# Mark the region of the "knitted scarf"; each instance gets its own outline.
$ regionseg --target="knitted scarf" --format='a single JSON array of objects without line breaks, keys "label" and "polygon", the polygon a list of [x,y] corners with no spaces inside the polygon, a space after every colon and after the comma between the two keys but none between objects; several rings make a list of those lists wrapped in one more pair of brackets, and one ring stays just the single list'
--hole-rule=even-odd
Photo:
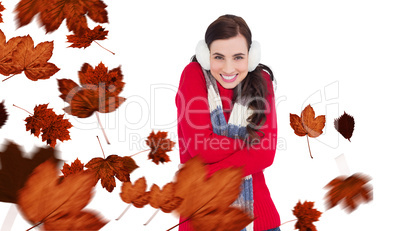
[{"label": "knitted scarf", "polygon": [[[210,73],[203,70],[206,81],[207,91],[208,89],[208,100],[209,104],[211,121],[214,133],[232,138],[245,138],[248,134],[246,128],[248,122],[245,120],[252,114],[252,110],[243,105],[248,101],[243,98],[241,98],[235,102],[227,124],[223,112],[222,102],[219,93],[216,80]],[[242,185],[242,190],[238,198],[232,205],[240,207],[244,211],[249,214],[250,217],[254,217],[253,212],[253,193],[252,176],[250,175],[243,178]],[[253,223],[251,223],[246,227],[240,231],[249,231],[253,230]]]}]

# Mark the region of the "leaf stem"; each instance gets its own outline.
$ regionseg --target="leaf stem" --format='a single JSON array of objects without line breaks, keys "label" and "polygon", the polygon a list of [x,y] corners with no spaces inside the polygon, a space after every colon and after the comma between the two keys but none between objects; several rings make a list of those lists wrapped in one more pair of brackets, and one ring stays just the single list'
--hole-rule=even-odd
[{"label": "leaf stem", "polygon": [[312,156],[310,147],[309,142],[308,135],[306,135],[307,139],[308,146],[310,154],[311,159],[313,159],[313,156]]},{"label": "leaf stem", "polygon": [[108,139],[104,129],[101,122],[99,117],[99,113],[96,111],[95,113],[99,124],[101,128],[102,131],[108,145],[109,144],[110,146],[110,143]]},{"label": "leaf stem", "polygon": [[10,76],[5,79],[2,80],[2,82],[6,81],[7,80],[16,75],[17,74],[14,74]]},{"label": "leaf stem", "polygon": [[132,157],[139,154],[140,153],[152,150],[150,149],[146,149],[148,150],[144,150],[136,153],[130,156],[131,157]]},{"label": "leaf stem", "polygon": [[99,144],[103,154],[104,160],[106,158],[105,155],[103,148],[100,142],[100,140],[98,136],[96,136],[98,140]]},{"label": "leaf stem", "polygon": [[292,219],[294,220],[290,220],[285,222],[279,225],[281,226],[285,224],[291,222],[299,220],[297,219]]},{"label": "leaf stem", "polygon": [[148,225],[160,210],[161,209],[157,209],[154,213],[149,219],[145,224],[144,222],[144,226]]},{"label": "leaf stem", "polygon": [[14,103],[13,106],[25,111],[26,112],[33,116],[33,114],[25,109],[15,105]]},{"label": "leaf stem", "polygon": [[122,217],[128,210],[131,206],[131,204],[129,204],[119,217],[115,219],[117,221],[122,218]]},{"label": "leaf stem", "polygon": [[101,45],[96,41],[93,41],[102,48],[106,50],[107,51],[108,51],[114,55],[115,55],[115,53],[107,49]]}]

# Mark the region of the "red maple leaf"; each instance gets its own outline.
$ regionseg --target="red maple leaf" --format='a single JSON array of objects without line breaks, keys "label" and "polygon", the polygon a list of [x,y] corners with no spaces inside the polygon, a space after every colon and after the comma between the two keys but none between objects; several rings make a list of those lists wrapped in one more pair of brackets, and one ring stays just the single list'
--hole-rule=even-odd
[{"label": "red maple leaf", "polygon": [[86,31],[81,35],[75,35],[77,34],[67,35],[67,42],[73,43],[68,47],[79,48],[85,48],[91,45],[92,41],[98,43],[94,40],[104,40],[108,34],[108,32],[104,28],[99,25],[92,29],[92,30],[88,28],[84,30]]},{"label": "red maple leaf", "polygon": [[56,115],[53,109],[47,108],[48,104],[43,104],[35,107],[33,115],[28,117],[24,120],[28,123],[26,123],[26,130],[31,132],[31,133],[38,137],[42,132],[42,141],[46,141],[51,147],[55,147],[57,138],[59,141],[70,140],[70,137],[68,129],[72,127],[72,125],[67,119],[63,119],[64,115]]},{"label": "red maple leaf", "polygon": [[294,208],[293,213],[297,218],[297,221],[295,225],[295,228],[300,230],[301,231],[318,231],[313,223],[313,222],[318,221],[320,216],[323,213],[313,208],[315,202],[311,202],[305,201],[303,204],[299,201]]},{"label": "red maple leaf", "polygon": [[84,165],[78,158],[73,162],[72,161],[71,166],[66,163],[64,163],[63,168],[62,167],[61,171],[65,177],[66,176],[77,173],[83,171]]},{"label": "red maple leaf", "polygon": [[[5,8],[1,3],[0,1],[0,12],[1,12],[5,10]],[[3,23],[2,14],[0,13],[0,23]]]},{"label": "red maple leaf", "polygon": [[147,138],[146,143],[151,149],[148,156],[154,163],[159,164],[159,162],[163,163],[171,161],[170,160],[170,159],[166,152],[171,151],[175,144],[175,142],[171,141],[172,140],[166,138],[167,136],[167,132],[157,131],[159,132],[155,134],[153,130]]}]

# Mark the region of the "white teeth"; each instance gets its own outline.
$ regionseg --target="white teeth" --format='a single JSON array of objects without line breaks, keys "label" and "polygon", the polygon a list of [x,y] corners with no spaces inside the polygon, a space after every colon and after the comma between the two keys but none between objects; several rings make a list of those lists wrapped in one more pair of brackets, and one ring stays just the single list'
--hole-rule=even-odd
[{"label": "white teeth", "polygon": [[237,74],[230,76],[221,75],[224,79],[229,80],[230,80],[237,76]]}]

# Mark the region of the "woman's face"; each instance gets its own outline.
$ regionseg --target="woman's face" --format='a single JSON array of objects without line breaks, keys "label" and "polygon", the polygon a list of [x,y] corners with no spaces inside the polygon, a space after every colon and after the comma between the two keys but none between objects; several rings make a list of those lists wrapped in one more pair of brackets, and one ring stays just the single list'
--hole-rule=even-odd
[{"label": "woman's face", "polygon": [[221,39],[213,41],[210,45],[210,70],[212,75],[224,88],[229,89],[233,89],[247,76],[248,72],[248,47],[247,42],[244,36],[240,34],[236,36],[228,39]]}]

